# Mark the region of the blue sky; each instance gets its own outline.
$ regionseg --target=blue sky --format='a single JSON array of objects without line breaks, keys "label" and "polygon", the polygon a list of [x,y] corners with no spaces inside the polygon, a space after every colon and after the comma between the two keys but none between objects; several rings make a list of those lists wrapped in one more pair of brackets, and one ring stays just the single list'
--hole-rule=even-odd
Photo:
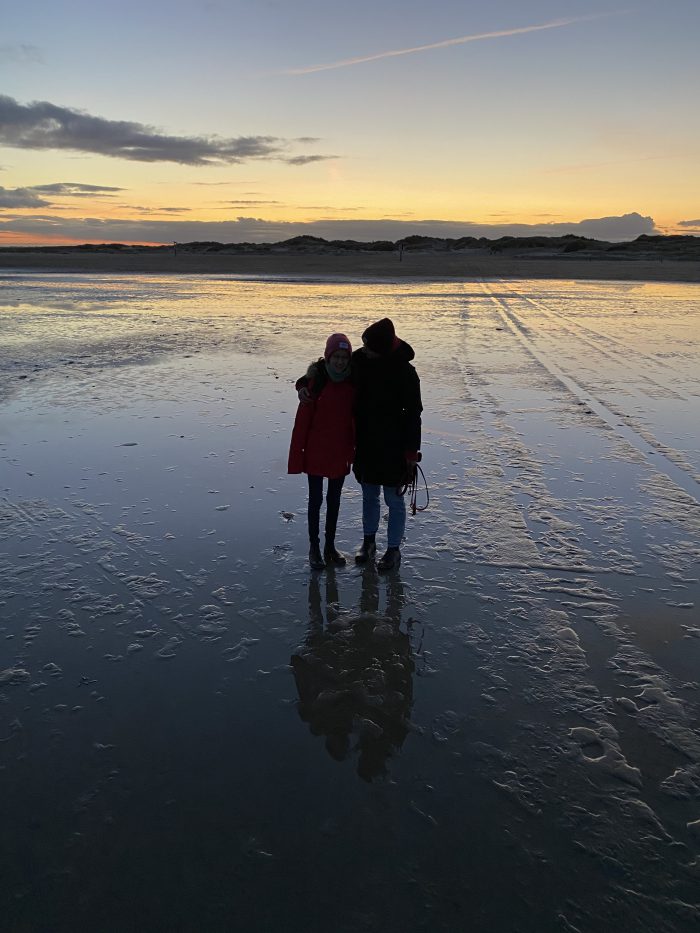
[{"label": "blue sky", "polygon": [[336,2],[315,0],[141,3],[27,2],[3,13],[0,71],[0,243],[108,240],[163,242],[192,239],[278,239],[301,232],[366,239],[440,230],[498,236],[504,232],[566,231],[629,238],[644,232],[700,233],[700,199],[696,182],[700,140],[696,110],[700,5],[696,0],[620,3],[592,0],[460,2]]}]

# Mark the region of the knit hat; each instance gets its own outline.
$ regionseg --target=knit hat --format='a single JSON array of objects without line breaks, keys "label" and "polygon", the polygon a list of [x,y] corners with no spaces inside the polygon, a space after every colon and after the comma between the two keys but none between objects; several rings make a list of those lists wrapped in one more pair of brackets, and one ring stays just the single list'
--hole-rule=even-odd
[{"label": "knit hat", "polygon": [[369,326],[362,335],[362,339],[365,346],[370,350],[381,355],[385,355],[391,352],[394,346],[395,340],[395,331],[393,323],[389,318],[384,318]]},{"label": "knit hat", "polygon": [[352,346],[347,336],[341,333],[334,333],[327,339],[324,355],[325,360],[328,361],[334,352],[339,350],[343,350],[350,354],[352,353]]}]

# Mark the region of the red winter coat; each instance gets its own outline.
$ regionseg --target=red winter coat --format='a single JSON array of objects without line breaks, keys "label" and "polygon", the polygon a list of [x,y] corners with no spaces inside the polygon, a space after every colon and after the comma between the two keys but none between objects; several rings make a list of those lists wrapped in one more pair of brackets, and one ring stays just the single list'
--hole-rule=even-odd
[{"label": "red winter coat", "polygon": [[[354,424],[353,411],[355,391],[350,381],[334,382],[328,379],[317,397],[313,397],[311,401],[299,404],[292,434],[288,463],[288,474],[303,473],[337,479],[348,474],[354,457]],[[313,396],[313,383],[308,386]]]}]

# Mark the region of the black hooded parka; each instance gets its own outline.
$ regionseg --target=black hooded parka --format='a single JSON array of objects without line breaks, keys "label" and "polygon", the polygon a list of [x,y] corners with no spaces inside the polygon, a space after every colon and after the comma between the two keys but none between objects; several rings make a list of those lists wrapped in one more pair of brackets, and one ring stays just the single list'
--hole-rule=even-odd
[{"label": "black hooded parka", "polygon": [[351,362],[352,380],[356,388],[355,418],[356,430],[356,450],[353,470],[358,482],[398,487],[405,481],[407,470],[407,454],[414,454],[420,449],[422,404],[419,377],[410,362],[416,356],[411,346],[398,338],[391,352],[377,356],[369,356],[362,347],[352,354]]}]

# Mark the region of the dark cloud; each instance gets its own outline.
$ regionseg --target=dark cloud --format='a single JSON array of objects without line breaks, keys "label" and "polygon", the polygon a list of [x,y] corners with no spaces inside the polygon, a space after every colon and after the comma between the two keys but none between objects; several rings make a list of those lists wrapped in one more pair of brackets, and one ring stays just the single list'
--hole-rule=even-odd
[{"label": "dark cloud", "polygon": [[659,233],[652,218],[632,213],[618,217],[607,217],[571,223],[509,224],[482,224],[434,220],[365,220],[329,218],[312,222],[275,222],[252,217],[239,217],[231,221],[139,220],[97,219],[93,218],[73,219],[54,216],[17,216],[0,219],[0,233],[29,235],[48,243],[57,238],[80,241],[165,243],[209,240],[223,242],[274,242],[300,235],[312,235],[328,239],[395,240],[414,234],[446,238],[470,236],[494,239],[504,236],[560,236],[568,234],[582,235],[597,239],[619,241],[631,240],[642,234]]},{"label": "dark cloud", "polygon": [[52,206],[52,202],[45,199],[45,196],[62,197],[62,196],[79,197],[111,196],[115,193],[125,190],[121,188],[69,182],[64,182],[13,189],[6,189],[0,186],[0,207],[11,208],[35,208]]},{"label": "dark cloud", "polygon": [[677,225],[681,227],[693,229],[700,229],[700,218],[695,220],[687,220],[679,221]]},{"label": "dark cloud", "polygon": [[157,132],[155,128],[135,122],[110,120],[42,101],[24,105],[7,96],[0,95],[0,144],[26,149],[71,150],[142,162],[172,162],[189,165],[219,165],[240,163],[258,159],[283,161],[293,165],[300,165],[330,157],[321,155],[309,156],[288,156],[288,141],[274,136],[243,136],[234,138],[170,136]]},{"label": "dark cloud", "polygon": [[291,165],[295,165],[299,166],[313,163],[316,162],[339,158],[338,156],[326,155],[307,155],[309,156],[299,155],[301,156],[290,157],[282,160]]},{"label": "dark cloud", "polygon": [[119,208],[139,213],[143,215],[158,215],[166,213],[189,213],[192,209],[185,207],[179,207],[169,206],[156,208],[151,206],[137,205],[130,205],[122,204]]},{"label": "dark cloud", "polygon": [[125,189],[118,187],[96,185],[80,183],[65,182],[63,183],[56,183],[32,186],[30,190],[43,194],[56,196],[67,195],[82,197],[87,197],[97,195],[105,195],[109,196],[114,193],[124,191]]},{"label": "dark cloud", "polygon": [[35,189],[29,188],[6,189],[0,185],[0,208],[10,208],[14,209],[25,208],[37,208],[50,206],[51,202],[41,198]]},{"label": "dark cloud", "polygon": [[[578,232],[582,235],[601,239],[616,240],[624,240],[644,234],[655,234],[659,233],[652,218],[648,216],[644,217],[635,212],[619,216],[607,217],[580,221]],[[556,227],[563,227],[568,225],[560,223],[555,223],[547,226]]]}]

